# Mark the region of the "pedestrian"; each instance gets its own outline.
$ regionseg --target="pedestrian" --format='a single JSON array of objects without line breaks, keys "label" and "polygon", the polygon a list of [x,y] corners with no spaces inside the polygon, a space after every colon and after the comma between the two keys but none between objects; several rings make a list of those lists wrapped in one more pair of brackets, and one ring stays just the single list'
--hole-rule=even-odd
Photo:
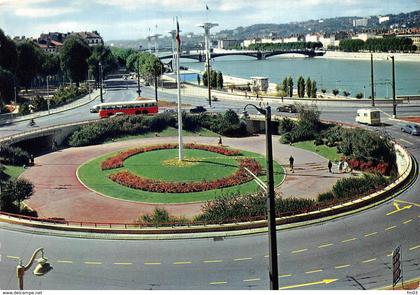
[{"label": "pedestrian", "polygon": [[347,161],[344,161],[343,164],[343,169],[346,174],[348,171],[349,166]]},{"label": "pedestrian", "polygon": [[245,98],[248,98],[247,91],[245,91]]},{"label": "pedestrian", "polygon": [[332,164],[331,160],[329,160],[328,165],[329,174],[330,173],[332,173]]},{"label": "pedestrian", "polygon": [[57,149],[57,144],[56,140],[53,140],[52,145],[52,150],[54,153]]},{"label": "pedestrian", "polygon": [[34,155],[32,154],[30,154],[30,165],[33,166],[34,166]]},{"label": "pedestrian", "polygon": [[342,173],[343,167],[343,161],[340,160],[338,166],[339,173]]},{"label": "pedestrian", "polygon": [[294,173],[294,159],[292,155],[291,155],[289,159],[289,165],[292,172]]},{"label": "pedestrian", "polygon": [[219,138],[218,144],[221,145],[222,145],[222,139],[220,135]]}]

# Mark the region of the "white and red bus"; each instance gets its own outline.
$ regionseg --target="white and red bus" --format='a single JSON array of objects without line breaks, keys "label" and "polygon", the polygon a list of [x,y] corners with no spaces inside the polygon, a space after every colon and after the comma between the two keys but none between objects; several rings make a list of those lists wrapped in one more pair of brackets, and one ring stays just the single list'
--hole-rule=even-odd
[{"label": "white and red bus", "polygon": [[105,118],[116,115],[137,115],[141,114],[146,115],[158,113],[158,103],[154,100],[143,100],[139,101],[116,102],[110,103],[103,103],[98,105],[99,109],[99,118]]}]

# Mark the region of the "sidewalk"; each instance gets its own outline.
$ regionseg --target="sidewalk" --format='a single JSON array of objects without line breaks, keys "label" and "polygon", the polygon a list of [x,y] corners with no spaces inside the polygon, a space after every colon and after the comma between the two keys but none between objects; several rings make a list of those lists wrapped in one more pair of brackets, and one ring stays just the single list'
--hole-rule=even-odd
[{"label": "sidewalk", "polygon": [[98,89],[93,91],[90,95],[88,93],[87,95],[76,100],[70,103],[57,108],[53,108],[48,112],[49,111],[44,111],[33,113],[28,115],[20,116],[17,117],[12,119],[0,120],[0,124],[7,124],[25,121],[27,120],[34,119],[66,111],[80,107],[84,105],[88,104],[96,99],[99,95],[100,90]]},{"label": "sidewalk", "polygon": [[[157,207],[166,209],[171,215],[178,216],[192,217],[199,213],[203,203],[161,204],[155,204],[132,202],[105,197],[87,189],[76,179],[76,171],[78,166],[89,160],[110,152],[135,146],[162,143],[177,142],[176,136],[169,138],[156,138],[140,139],[79,148],[71,148],[44,155],[35,159],[35,166],[26,170],[22,176],[32,181],[35,187],[35,192],[31,198],[24,203],[37,211],[40,217],[57,217],[77,221],[114,222],[131,223],[143,214],[149,214]],[[281,193],[283,198],[298,197],[296,198],[314,199],[321,193],[328,191],[339,178],[349,176],[345,174],[334,174],[328,173],[327,160],[316,154],[287,145],[280,144],[277,135],[273,139],[273,158],[286,168],[291,154],[295,159],[295,173],[289,173],[289,168],[284,183],[275,189],[277,193]],[[250,151],[265,155],[265,136],[255,136],[244,138],[222,138],[226,146]],[[185,142],[209,144],[217,144],[217,138],[197,137],[186,137]]]}]

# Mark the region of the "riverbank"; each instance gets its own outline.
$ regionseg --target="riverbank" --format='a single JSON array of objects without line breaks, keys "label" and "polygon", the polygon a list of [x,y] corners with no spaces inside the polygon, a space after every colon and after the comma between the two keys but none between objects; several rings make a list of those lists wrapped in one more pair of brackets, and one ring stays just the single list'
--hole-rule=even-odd
[{"label": "riverbank", "polygon": [[[371,60],[371,53],[367,52],[349,52],[331,51],[327,51],[325,55],[321,57],[315,57],[317,58],[334,59],[357,60]],[[381,52],[377,53],[373,53],[374,60],[386,60],[390,55],[394,56],[396,61],[415,62],[420,62],[420,54],[416,53],[390,53]]]}]

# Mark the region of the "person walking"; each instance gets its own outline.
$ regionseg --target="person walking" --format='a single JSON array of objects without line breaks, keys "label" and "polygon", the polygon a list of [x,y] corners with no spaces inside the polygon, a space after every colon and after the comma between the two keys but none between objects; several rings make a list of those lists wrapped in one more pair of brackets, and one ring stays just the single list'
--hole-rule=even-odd
[{"label": "person walking", "polygon": [[332,164],[331,160],[329,160],[328,165],[329,174],[330,173],[332,173]]},{"label": "person walking", "polygon": [[222,139],[220,135],[219,138],[218,144],[221,145],[222,145]]},{"label": "person walking", "polygon": [[289,165],[292,172],[294,173],[294,159],[292,155],[291,155],[289,159]]}]

